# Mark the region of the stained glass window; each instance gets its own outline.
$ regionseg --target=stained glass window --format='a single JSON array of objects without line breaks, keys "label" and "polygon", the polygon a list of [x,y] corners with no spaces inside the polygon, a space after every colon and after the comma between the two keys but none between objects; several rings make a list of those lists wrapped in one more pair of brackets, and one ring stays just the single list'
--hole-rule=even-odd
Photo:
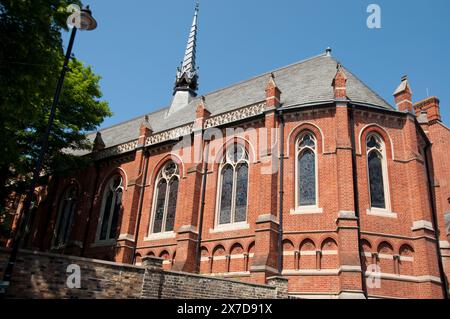
[{"label": "stained glass window", "polygon": [[219,224],[229,224],[231,221],[232,198],[233,188],[233,176],[234,174],[232,165],[226,165],[222,170],[222,179],[221,194],[220,217]]},{"label": "stained glass window", "polygon": [[64,194],[61,200],[58,213],[57,222],[54,241],[53,246],[58,247],[64,245],[67,243],[68,238],[76,204],[76,195],[77,191],[75,187],[69,187]]},{"label": "stained glass window", "polygon": [[106,240],[115,239],[117,235],[117,231],[120,212],[122,205],[122,193],[123,189],[122,184],[122,178],[119,176],[115,176],[107,184],[103,198],[103,208],[101,218],[101,224],[99,234],[99,240]]},{"label": "stained glass window", "polygon": [[177,178],[175,178],[171,180],[170,185],[169,198],[168,205],[168,209],[166,221],[166,231],[173,231],[174,229],[174,225],[176,209],[177,196],[178,192],[178,188],[179,182]]},{"label": "stained glass window", "polygon": [[235,222],[242,222],[246,221],[247,196],[248,176],[248,167],[247,163],[243,163],[238,165],[236,172],[237,175],[236,180],[236,199],[235,218]]},{"label": "stained glass window", "polygon": [[222,164],[220,176],[221,180],[220,185],[220,199],[218,224],[222,225],[234,223],[245,222],[247,218],[248,174],[248,156],[245,149],[242,145],[234,143],[226,149],[226,155]]},{"label": "stained glass window", "polygon": [[368,151],[367,159],[368,163],[369,185],[371,207],[385,209],[387,208],[385,194],[385,184],[383,170],[384,161],[383,154],[384,148],[383,150],[384,145],[380,137],[376,135],[370,135],[367,140],[367,153]]},{"label": "stained glass window", "polygon": [[315,181],[316,177],[315,170],[315,155],[313,151],[305,150],[299,157],[299,164],[298,162],[299,170],[299,192],[300,206],[310,206],[316,204],[316,188]]},{"label": "stained glass window", "polygon": [[300,137],[298,145],[298,156],[297,171],[298,203],[299,206],[310,206],[317,205],[317,196],[316,191],[317,187],[316,182],[316,151],[315,153],[316,145],[316,141],[314,136],[310,133],[306,133]]},{"label": "stained glass window", "polygon": [[165,198],[166,194],[167,184],[165,180],[161,180],[163,181],[160,181],[158,187],[157,186],[156,203],[155,216],[154,220],[153,233],[157,233],[161,232],[165,206]]},{"label": "stained glass window", "polygon": [[176,163],[170,161],[162,168],[158,175],[156,192],[155,193],[155,201],[152,233],[170,232],[174,230],[178,189],[179,184],[178,167]]}]

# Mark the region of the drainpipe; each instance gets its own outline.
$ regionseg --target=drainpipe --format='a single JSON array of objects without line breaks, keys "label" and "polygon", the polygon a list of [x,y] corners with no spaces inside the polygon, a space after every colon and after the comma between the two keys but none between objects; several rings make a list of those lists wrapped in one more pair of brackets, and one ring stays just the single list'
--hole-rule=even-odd
[{"label": "drainpipe", "polygon": [[352,156],[352,177],[353,181],[354,201],[354,205],[355,213],[357,220],[358,243],[358,247],[359,251],[358,254],[361,267],[362,286],[363,292],[367,300],[368,297],[365,277],[365,273],[363,269],[363,261],[361,255],[362,249],[361,232],[360,221],[359,198],[358,182],[357,169],[356,146],[356,142],[354,126],[354,113],[355,107],[354,105],[350,105],[349,119],[351,140]]},{"label": "drainpipe", "polygon": [[283,110],[279,110],[280,130],[279,138],[280,144],[280,158],[279,171],[280,175],[279,182],[279,224],[278,247],[278,272],[280,276],[282,273],[283,265],[283,211],[284,189],[284,135],[285,121],[283,113]]},{"label": "drainpipe", "polygon": [[204,161],[203,170],[202,175],[203,173],[201,200],[201,205],[199,215],[198,229],[197,250],[197,273],[200,273],[201,257],[201,245],[203,228],[203,224],[205,204],[206,187],[208,171],[209,153],[209,148],[211,137],[204,135],[203,139],[206,143],[204,151]]},{"label": "drainpipe", "polygon": [[135,230],[135,244],[133,248],[132,264],[134,265],[136,261],[136,254],[139,236],[139,232],[141,221],[143,206],[144,194],[146,186],[147,180],[149,162],[150,154],[148,150],[145,150],[145,161],[144,165],[145,165],[143,180],[141,185],[139,185],[140,189],[139,202],[138,217]]},{"label": "drainpipe", "polygon": [[427,176],[429,197],[432,214],[433,228],[435,229],[436,243],[437,254],[438,260],[438,264],[442,285],[443,294],[445,299],[449,299],[448,290],[448,284],[446,278],[442,261],[442,257],[439,242],[439,232],[437,218],[437,212],[434,200],[434,194],[433,189],[434,189],[432,180],[432,176],[429,163],[429,158],[428,151],[429,149],[431,154],[431,143],[429,141],[424,149],[425,164]]},{"label": "drainpipe", "polygon": [[99,165],[96,161],[95,166],[95,170],[96,174],[94,185],[93,194],[91,203],[89,211],[88,218],[86,222],[86,226],[84,234],[83,242],[80,256],[84,258],[86,250],[86,246],[88,243],[89,228],[90,228],[94,205],[95,200],[98,186],[100,170]]}]

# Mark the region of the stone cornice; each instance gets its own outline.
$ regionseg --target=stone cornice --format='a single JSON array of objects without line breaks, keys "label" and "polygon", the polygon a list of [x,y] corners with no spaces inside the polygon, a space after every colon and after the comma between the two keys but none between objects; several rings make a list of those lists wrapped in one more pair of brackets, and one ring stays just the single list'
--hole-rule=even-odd
[{"label": "stone cornice", "polygon": [[[256,116],[264,113],[266,105],[266,102],[262,102],[257,104],[252,105],[235,110],[212,117],[206,120],[204,125],[204,129],[220,126],[235,122]],[[189,135],[194,131],[194,122],[186,125],[171,129],[162,132],[156,133],[146,138],[144,147],[155,145],[169,141],[178,139],[184,136]],[[143,145],[138,145],[138,139],[125,143],[92,153],[95,160],[99,160],[134,151]]]}]

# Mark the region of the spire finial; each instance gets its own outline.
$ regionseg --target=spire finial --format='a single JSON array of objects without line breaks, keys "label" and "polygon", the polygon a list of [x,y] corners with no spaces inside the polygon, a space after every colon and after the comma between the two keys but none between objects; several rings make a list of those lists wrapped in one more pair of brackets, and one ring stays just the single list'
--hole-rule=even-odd
[{"label": "spire finial", "polygon": [[198,90],[198,69],[196,65],[197,24],[199,8],[199,1],[196,0],[194,15],[193,20],[188,39],[183,61],[177,69],[176,78],[173,95],[174,95],[171,106],[168,112],[169,115],[182,109],[190,103],[197,95],[196,91]]},{"label": "spire finial", "polygon": [[198,76],[198,69],[196,66],[196,53],[197,31],[197,24],[199,8],[199,1],[197,0],[195,6],[194,16],[192,24],[190,31],[185,53],[184,58],[181,64],[181,67],[177,69],[177,74],[175,86],[175,92],[179,90],[187,91],[191,91],[195,96],[195,92],[198,88],[198,82],[197,84]]}]

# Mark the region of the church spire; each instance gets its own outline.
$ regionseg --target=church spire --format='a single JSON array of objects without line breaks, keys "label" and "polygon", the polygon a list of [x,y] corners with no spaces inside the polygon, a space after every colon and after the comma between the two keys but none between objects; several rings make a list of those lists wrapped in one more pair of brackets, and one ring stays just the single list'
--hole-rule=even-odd
[{"label": "church spire", "polygon": [[172,113],[177,111],[188,104],[193,98],[197,96],[198,82],[198,71],[196,65],[196,58],[197,26],[199,7],[199,2],[197,1],[196,3],[193,21],[190,31],[186,49],[183,61],[180,67],[178,67],[174,89],[174,97],[169,112]]},{"label": "church spire", "polygon": [[194,94],[198,87],[198,82],[197,84],[198,77],[196,65],[196,52],[197,30],[197,24],[199,8],[199,2],[197,1],[196,3],[194,16],[191,28],[183,61],[181,67],[178,68],[177,72],[177,76],[175,86],[175,92],[179,89],[186,90],[191,90]]}]

